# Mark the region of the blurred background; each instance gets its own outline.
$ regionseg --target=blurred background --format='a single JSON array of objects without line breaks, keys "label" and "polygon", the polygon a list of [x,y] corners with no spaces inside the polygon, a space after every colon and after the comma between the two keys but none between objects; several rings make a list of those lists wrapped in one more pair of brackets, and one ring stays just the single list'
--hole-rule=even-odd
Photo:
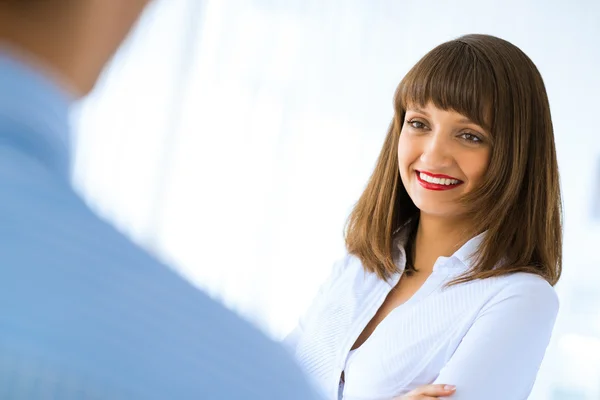
[{"label": "blurred background", "polygon": [[597,129],[600,86],[600,2],[596,0],[452,0],[155,0],[114,61],[95,92],[79,105],[73,119],[77,129],[75,181],[91,205],[144,247],[172,265],[186,277],[278,340],[291,330],[337,259],[344,255],[343,228],[346,217],[370,175],[393,113],[392,98],[396,85],[417,60],[436,45],[466,33],[491,33],[513,42],[531,57],[545,78],[553,115],[565,206],[564,275],[557,288],[562,305],[554,336],[530,400],[600,399],[600,223],[600,134]]}]

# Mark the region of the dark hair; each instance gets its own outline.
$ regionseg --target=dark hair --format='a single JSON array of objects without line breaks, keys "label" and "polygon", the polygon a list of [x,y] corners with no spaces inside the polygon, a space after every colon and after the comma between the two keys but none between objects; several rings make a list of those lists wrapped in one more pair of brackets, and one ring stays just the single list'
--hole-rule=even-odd
[{"label": "dark hair", "polygon": [[0,7],[23,15],[44,13],[44,14],[48,13],[52,14],[59,13],[77,6],[81,5],[81,0],[0,0]]},{"label": "dark hair", "polygon": [[452,283],[457,283],[522,271],[540,275],[553,285],[559,280],[562,267],[562,210],[557,159],[549,103],[541,75],[529,57],[513,44],[494,36],[472,34],[441,44],[429,52],[411,69],[398,86],[394,99],[395,114],[391,123],[374,171],[364,191],[347,220],[345,236],[347,251],[361,259],[365,269],[386,278],[397,270],[393,257],[394,233],[407,223],[418,218],[419,211],[408,195],[399,176],[397,151],[402,124],[408,104],[424,106],[429,102],[444,110],[453,110],[464,115],[490,132],[492,136],[491,158],[483,183],[462,199],[474,224],[472,234],[486,232],[471,269]]}]

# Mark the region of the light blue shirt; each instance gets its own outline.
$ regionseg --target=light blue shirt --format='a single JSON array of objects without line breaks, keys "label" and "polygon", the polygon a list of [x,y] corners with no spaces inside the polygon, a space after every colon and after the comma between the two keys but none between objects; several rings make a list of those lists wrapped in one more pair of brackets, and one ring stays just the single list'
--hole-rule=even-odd
[{"label": "light blue shirt", "polygon": [[0,399],[240,399],[306,400],[315,398],[305,379],[285,350],[150,256],[93,213],[71,188],[69,177],[69,96],[34,69],[0,51]]}]

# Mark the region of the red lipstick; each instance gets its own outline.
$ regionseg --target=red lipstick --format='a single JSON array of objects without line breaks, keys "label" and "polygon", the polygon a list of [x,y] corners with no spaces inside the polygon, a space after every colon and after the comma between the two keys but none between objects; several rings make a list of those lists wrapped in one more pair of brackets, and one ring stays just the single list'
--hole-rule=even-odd
[{"label": "red lipstick", "polygon": [[[415,171],[417,179],[421,186],[429,190],[441,191],[454,189],[455,188],[463,183],[462,181],[450,176],[441,174],[435,174],[423,171]],[[453,180],[458,182],[454,184],[450,184],[436,183],[426,181],[421,178],[421,174],[427,175],[428,177],[442,179],[446,179]]]}]

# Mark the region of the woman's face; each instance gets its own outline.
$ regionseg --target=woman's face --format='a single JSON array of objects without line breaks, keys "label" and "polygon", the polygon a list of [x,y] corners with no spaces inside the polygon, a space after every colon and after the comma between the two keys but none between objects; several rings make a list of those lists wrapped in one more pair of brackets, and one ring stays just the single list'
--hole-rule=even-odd
[{"label": "woman's face", "polygon": [[403,184],[412,200],[422,213],[434,216],[450,218],[459,217],[465,212],[458,200],[464,195],[480,185],[489,163],[491,151],[490,136],[482,127],[474,123],[464,116],[451,110],[447,111],[437,108],[431,102],[424,107],[408,106],[401,130],[398,151],[399,171]]}]

